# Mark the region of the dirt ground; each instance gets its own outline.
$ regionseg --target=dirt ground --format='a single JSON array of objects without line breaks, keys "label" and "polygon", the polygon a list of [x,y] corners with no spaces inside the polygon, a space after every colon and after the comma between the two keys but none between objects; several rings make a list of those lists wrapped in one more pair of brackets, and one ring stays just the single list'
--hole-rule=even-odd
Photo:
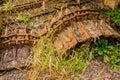
[{"label": "dirt ground", "polygon": [[[101,58],[98,58],[94,60],[89,63],[90,65],[87,67],[83,73],[80,71],[79,71],[73,75],[69,74],[65,76],[62,76],[58,74],[59,75],[53,75],[55,76],[51,78],[47,76],[46,76],[48,72],[45,72],[41,74],[43,75],[39,77],[42,77],[38,80],[120,80],[120,70],[116,70],[116,71],[111,68],[109,64],[104,63]],[[62,75],[64,75],[63,73]]]},{"label": "dirt ground", "polygon": [[110,68],[110,65],[107,64],[102,61],[102,59],[98,58],[96,59],[92,61],[91,61],[89,66],[85,71],[84,75],[84,79],[82,80],[120,80],[120,70],[117,70],[117,71]]}]

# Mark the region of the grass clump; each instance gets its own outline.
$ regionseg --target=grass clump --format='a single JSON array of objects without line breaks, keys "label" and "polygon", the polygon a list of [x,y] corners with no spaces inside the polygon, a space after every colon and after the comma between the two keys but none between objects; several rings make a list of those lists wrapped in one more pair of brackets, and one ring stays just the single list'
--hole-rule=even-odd
[{"label": "grass clump", "polygon": [[67,55],[65,57],[61,57],[62,52],[59,52],[54,45],[50,39],[41,38],[39,43],[34,49],[34,57],[32,67],[32,73],[30,79],[31,80],[49,79],[59,79],[64,80],[66,79],[71,80],[73,75],[74,77],[74,79],[80,79],[80,78],[84,80],[84,73],[89,64],[91,59],[95,59],[97,57],[102,56],[103,59],[105,63],[111,64],[113,68],[117,70],[120,66],[120,58],[119,60],[120,54],[120,44],[119,42],[114,43],[110,43],[108,39],[102,38],[93,44],[95,45],[90,47],[92,47],[92,50],[90,50],[88,46],[83,48],[80,48],[82,47],[76,49],[76,48],[68,52],[65,53],[63,53]]},{"label": "grass clump", "polygon": [[115,43],[110,43],[107,39],[103,38],[97,42],[95,42],[95,44],[93,56],[95,57],[98,56],[96,57],[101,56],[102,56],[102,57],[104,61],[105,62],[111,64],[114,69],[116,69],[120,68],[120,43],[119,42]]},{"label": "grass clump", "polygon": [[13,7],[12,3],[8,2],[5,4],[4,5],[3,10],[8,11],[12,9],[13,9]]},{"label": "grass clump", "polygon": [[[70,57],[66,56],[68,57],[62,57],[60,56],[61,52],[58,52],[58,51],[51,41],[52,40],[45,39],[41,39],[39,43],[40,43],[38,47],[37,45],[37,48],[34,49],[35,54],[34,52],[33,66],[32,71],[33,71],[31,80],[39,80],[44,78],[47,79],[62,79],[60,80],[67,79],[71,79],[71,75],[76,75],[74,74],[78,71],[84,71],[82,70],[88,66],[88,64],[86,63],[86,59],[85,61],[83,57],[84,55],[84,54],[80,49],[76,51],[75,50],[71,50],[73,51],[71,52],[74,53],[74,55],[69,54],[70,52],[64,54],[68,54],[70,55],[68,56]],[[85,49],[84,51],[86,51]],[[81,75],[80,73],[79,75]]]},{"label": "grass clump", "polygon": [[27,16],[19,15],[18,18],[19,23],[20,22],[24,22],[25,23],[29,21],[30,21],[30,17],[26,15]]}]

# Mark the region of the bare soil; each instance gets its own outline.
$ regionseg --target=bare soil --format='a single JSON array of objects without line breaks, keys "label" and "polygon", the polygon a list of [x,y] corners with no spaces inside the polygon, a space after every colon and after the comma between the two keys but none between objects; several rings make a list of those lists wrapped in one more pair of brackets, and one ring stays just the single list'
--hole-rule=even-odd
[{"label": "bare soil", "polygon": [[109,64],[104,63],[102,59],[100,58],[98,58],[96,59],[92,61],[91,61],[89,66],[85,71],[84,76],[84,80],[120,80],[120,70],[116,70],[118,71],[112,69]]}]

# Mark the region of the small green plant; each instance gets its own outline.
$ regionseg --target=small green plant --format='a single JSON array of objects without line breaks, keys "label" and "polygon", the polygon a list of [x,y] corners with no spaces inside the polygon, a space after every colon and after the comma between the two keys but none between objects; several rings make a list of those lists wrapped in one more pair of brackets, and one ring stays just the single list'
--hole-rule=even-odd
[{"label": "small green plant", "polygon": [[13,7],[13,6],[10,2],[6,2],[8,3],[4,4],[3,9],[7,11],[7,10],[11,10]]},{"label": "small green plant", "polygon": [[107,12],[106,14],[111,17],[114,22],[118,25],[120,25],[120,9],[115,9],[117,10]]},{"label": "small green plant", "polygon": [[28,16],[24,16],[20,15],[18,18],[19,23],[20,22],[24,22],[24,23],[29,21],[30,19],[30,17]]},{"label": "small green plant", "polygon": [[109,41],[107,39],[103,38],[97,42],[95,42],[94,53],[94,57],[97,56],[102,56],[104,61],[105,62],[111,64],[113,65],[111,66],[115,69],[116,69],[120,67],[120,43],[113,43],[115,44],[109,43]]}]

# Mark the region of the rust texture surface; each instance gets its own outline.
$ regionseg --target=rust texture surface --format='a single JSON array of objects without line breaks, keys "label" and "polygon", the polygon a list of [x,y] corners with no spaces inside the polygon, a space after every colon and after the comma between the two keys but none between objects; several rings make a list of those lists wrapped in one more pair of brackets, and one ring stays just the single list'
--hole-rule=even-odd
[{"label": "rust texture surface", "polygon": [[1,54],[0,59],[0,64],[1,62],[0,67],[1,65],[0,70],[8,70],[14,68],[26,66],[31,63],[29,63],[30,61],[29,59],[28,61],[28,56],[30,59],[30,47],[28,46],[13,46],[11,47],[10,47],[6,49],[1,50],[0,53],[1,51],[0,56]]}]

